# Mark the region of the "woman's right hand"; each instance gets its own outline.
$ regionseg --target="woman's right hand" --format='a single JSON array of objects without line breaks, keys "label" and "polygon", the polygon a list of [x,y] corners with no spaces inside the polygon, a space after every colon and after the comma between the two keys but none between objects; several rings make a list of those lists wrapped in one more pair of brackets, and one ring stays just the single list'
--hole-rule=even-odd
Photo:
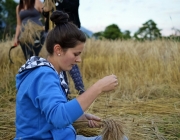
[{"label": "woman's right hand", "polygon": [[16,39],[15,37],[13,46],[18,46],[19,42],[17,38]]},{"label": "woman's right hand", "polygon": [[103,92],[113,90],[117,87],[118,83],[118,81],[117,76],[112,74],[112,75],[107,76],[103,78],[96,82],[96,84],[100,87],[102,92],[105,91]]},{"label": "woman's right hand", "polygon": [[118,81],[117,76],[116,76],[112,74],[112,75],[107,76],[99,80],[84,92],[84,93],[77,97],[77,99],[83,111],[86,111],[88,108],[92,103],[98,96],[100,94],[103,92],[114,90],[117,86],[118,85]]}]

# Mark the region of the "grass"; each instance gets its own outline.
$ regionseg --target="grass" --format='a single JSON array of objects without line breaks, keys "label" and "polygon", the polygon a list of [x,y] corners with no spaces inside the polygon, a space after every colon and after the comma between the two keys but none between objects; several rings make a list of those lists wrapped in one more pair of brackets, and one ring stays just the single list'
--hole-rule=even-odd
[{"label": "grass", "polygon": [[[163,139],[172,140],[180,140],[180,75],[180,43],[178,42],[161,40],[149,42],[123,41],[118,40],[114,41],[88,39],[82,57],[82,63],[79,65],[85,86],[87,88],[100,78],[110,74],[114,74],[118,76],[119,85],[115,91],[102,94],[96,99],[87,112],[95,114],[99,116],[104,120],[111,118],[114,119],[118,119],[124,123],[126,127],[126,134],[130,140],[165,140]],[[15,98],[16,94],[15,83],[15,76],[20,66],[25,62],[20,46],[12,50],[11,54],[14,64],[10,64],[8,57],[8,52],[12,42],[11,40],[4,42],[0,42],[0,49],[1,53],[0,58],[0,107],[0,139],[12,139],[15,134],[15,128],[14,124],[15,114]],[[92,135],[100,133],[101,129],[86,128],[86,129],[77,128],[78,133],[86,135]],[[77,92],[74,88],[74,84],[69,76],[71,94],[72,99],[77,96]],[[40,56],[46,57],[46,52],[44,47],[41,52]]]}]

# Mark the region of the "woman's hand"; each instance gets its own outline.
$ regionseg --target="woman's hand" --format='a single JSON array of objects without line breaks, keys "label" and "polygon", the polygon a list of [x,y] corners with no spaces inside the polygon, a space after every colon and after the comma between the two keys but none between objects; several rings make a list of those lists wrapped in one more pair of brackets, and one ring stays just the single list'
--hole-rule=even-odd
[{"label": "woman's hand", "polygon": [[114,90],[118,84],[117,76],[116,76],[112,74],[112,75],[107,76],[103,78],[96,82],[96,83],[101,89],[101,91],[107,91]]},{"label": "woman's hand", "polygon": [[88,108],[92,103],[98,96],[100,94],[103,92],[114,90],[117,87],[118,83],[117,76],[116,76],[112,74],[112,75],[107,76],[99,80],[84,92],[84,93],[77,97],[77,99],[80,105],[84,112],[85,111],[88,109]]},{"label": "woman's hand", "polygon": [[18,46],[19,44],[19,42],[17,38],[16,39],[15,37],[13,46]]},{"label": "woman's hand", "polygon": [[93,128],[97,128],[101,127],[101,118],[98,117],[94,115],[86,113],[85,113],[76,121],[87,121],[88,122],[88,126]]}]

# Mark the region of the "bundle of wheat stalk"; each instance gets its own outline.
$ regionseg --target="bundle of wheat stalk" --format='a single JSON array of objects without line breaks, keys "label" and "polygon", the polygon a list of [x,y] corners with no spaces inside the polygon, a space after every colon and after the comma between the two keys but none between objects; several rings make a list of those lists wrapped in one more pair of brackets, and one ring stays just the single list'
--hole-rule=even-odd
[{"label": "bundle of wheat stalk", "polygon": [[54,9],[56,9],[55,6],[55,0],[45,0],[43,8],[44,7],[45,7],[50,11]]},{"label": "bundle of wheat stalk", "polygon": [[124,130],[122,122],[118,120],[108,119],[106,120],[104,120],[103,123],[103,129],[101,134],[103,139],[104,140],[123,140],[124,134]]},{"label": "bundle of wheat stalk", "polygon": [[73,125],[75,128],[77,132],[77,134],[80,134],[86,136],[90,136],[101,135],[103,140],[123,140],[124,135],[125,135],[124,131],[124,127],[123,123],[119,120],[109,119],[105,119],[107,120],[104,120],[100,122],[99,122],[102,127],[100,128],[92,128],[88,127],[88,122],[86,121],[78,121],[73,124]]},{"label": "bundle of wheat stalk", "polygon": [[31,44],[34,45],[34,41],[37,39],[40,39],[41,32],[44,30],[43,26],[41,26],[29,20],[28,20],[26,25],[23,25],[22,29],[23,29],[21,32],[19,40],[20,42],[27,45],[28,46],[27,44]]}]

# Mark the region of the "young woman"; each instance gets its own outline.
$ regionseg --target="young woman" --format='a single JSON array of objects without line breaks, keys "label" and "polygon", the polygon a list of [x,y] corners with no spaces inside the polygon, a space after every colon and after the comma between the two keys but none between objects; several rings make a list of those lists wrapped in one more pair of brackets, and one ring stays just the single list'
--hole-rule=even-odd
[{"label": "young woman", "polygon": [[46,49],[49,55],[46,59],[35,56],[31,57],[19,70],[16,76],[16,86],[17,90],[16,101],[16,133],[15,140],[24,139],[42,140],[46,139],[61,140],[100,140],[101,136],[93,137],[76,136],[76,132],[72,125],[74,121],[83,120],[87,120],[90,127],[99,127],[98,121],[100,121],[100,118],[91,114],[84,113],[96,98],[103,92],[114,90],[118,84],[117,76],[113,75],[109,75],[99,80],[83,93],[76,98],[68,101],[66,94],[66,87],[61,86],[62,79],[59,78],[60,73],[63,71],[67,71],[71,70],[73,66],[81,61],[81,54],[85,45],[86,38],[83,32],[77,28],[74,24],[68,22],[68,15],[60,11],[54,11],[51,16],[51,20],[55,23],[56,27],[49,32],[46,39]]},{"label": "young woman", "polygon": [[34,55],[38,56],[44,42],[44,32],[42,31],[40,39],[39,38],[35,39],[33,44],[31,44],[23,43],[19,42],[20,33],[25,29],[22,27],[26,26],[28,21],[34,22],[33,23],[43,27],[43,25],[41,21],[40,21],[43,4],[40,0],[20,0],[19,5],[17,5],[16,10],[17,25],[16,30],[14,42],[15,47],[16,46],[20,43],[22,50],[24,54],[24,56],[26,60],[32,56]]}]

